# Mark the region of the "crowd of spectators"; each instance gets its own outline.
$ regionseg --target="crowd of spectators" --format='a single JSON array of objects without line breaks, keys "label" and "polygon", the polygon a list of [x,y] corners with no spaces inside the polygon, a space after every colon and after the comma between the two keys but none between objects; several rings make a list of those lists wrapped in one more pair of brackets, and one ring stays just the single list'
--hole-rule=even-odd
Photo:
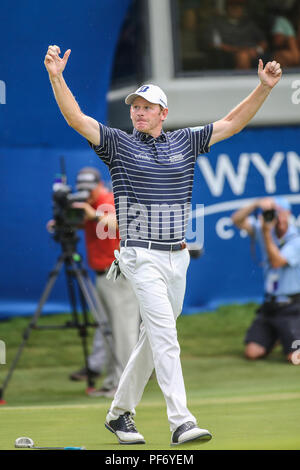
[{"label": "crowd of spectators", "polygon": [[[181,10],[180,14],[181,22],[180,48],[181,52],[181,71],[194,71],[206,69],[228,69],[245,70],[257,67],[258,59],[261,58],[265,61],[274,59],[280,63],[282,67],[300,67],[300,9],[297,2],[293,0],[287,0],[264,2],[264,9],[253,8],[253,0],[221,0],[217,2],[210,2],[210,8],[206,8],[202,1],[181,0]],[[260,15],[256,14],[259,9]]]}]

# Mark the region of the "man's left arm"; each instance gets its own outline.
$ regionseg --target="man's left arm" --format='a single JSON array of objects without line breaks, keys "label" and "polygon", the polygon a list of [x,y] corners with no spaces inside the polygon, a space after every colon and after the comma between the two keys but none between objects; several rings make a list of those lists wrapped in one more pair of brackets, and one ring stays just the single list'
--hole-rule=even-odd
[{"label": "man's left arm", "polygon": [[265,223],[264,223],[262,227],[262,231],[264,239],[265,245],[266,250],[269,262],[272,267],[276,269],[279,268],[286,266],[288,263],[287,259],[281,254],[280,250],[274,242],[272,237],[271,230],[271,224]]},{"label": "man's left arm", "polygon": [[242,130],[252,119],[261,107],[273,88],[280,80],[282,73],[280,66],[280,64],[275,61],[269,62],[264,67],[261,59],[259,59],[258,68],[258,74],[260,81],[259,85],[255,88],[251,94],[246,98],[227,115],[222,119],[213,123],[213,130],[209,144],[210,146],[218,142],[228,138]]}]

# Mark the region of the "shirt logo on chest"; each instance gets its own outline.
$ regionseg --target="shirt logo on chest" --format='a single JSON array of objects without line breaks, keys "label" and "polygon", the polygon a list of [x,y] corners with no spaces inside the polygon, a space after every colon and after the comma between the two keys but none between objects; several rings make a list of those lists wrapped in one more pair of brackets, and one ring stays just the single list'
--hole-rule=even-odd
[{"label": "shirt logo on chest", "polygon": [[175,162],[181,161],[185,158],[184,157],[181,153],[179,154],[177,154],[169,157],[169,161],[172,163],[177,163]]},{"label": "shirt logo on chest", "polygon": [[149,156],[143,153],[139,153],[141,154],[137,154],[136,157],[139,160],[145,160],[149,161],[152,159]]}]

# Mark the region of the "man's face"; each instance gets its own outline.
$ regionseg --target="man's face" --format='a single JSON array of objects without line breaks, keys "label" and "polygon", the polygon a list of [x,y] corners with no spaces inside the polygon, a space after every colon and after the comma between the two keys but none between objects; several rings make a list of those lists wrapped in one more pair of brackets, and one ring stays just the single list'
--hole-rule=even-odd
[{"label": "man's face", "polygon": [[240,4],[230,4],[227,9],[228,15],[231,18],[235,19],[239,19],[243,17],[244,15],[244,6]]},{"label": "man's face", "polygon": [[163,123],[166,118],[168,113],[168,109],[161,109],[160,105],[151,103],[143,98],[141,97],[137,97],[132,104],[130,108],[130,115],[134,128],[138,131],[146,133],[152,135],[153,137],[157,137],[160,135]]},{"label": "man's face", "polygon": [[285,234],[288,229],[290,215],[290,211],[277,207],[276,210],[277,217],[276,220],[276,226],[275,224],[277,234],[281,237]]}]

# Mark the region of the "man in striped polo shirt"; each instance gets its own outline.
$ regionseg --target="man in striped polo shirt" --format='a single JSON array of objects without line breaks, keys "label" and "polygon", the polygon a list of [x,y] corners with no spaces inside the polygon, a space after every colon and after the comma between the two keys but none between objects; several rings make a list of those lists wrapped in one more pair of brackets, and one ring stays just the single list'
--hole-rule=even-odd
[{"label": "man in striped polo shirt", "polygon": [[133,417],[151,373],[155,367],[157,380],[166,401],[168,419],[171,432],[171,446],[194,440],[206,441],[212,438],[210,431],[198,427],[196,419],[187,408],[186,395],[180,360],[180,349],[177,338],[176,320],[182,310],[189,256],[185,241],[185,233],[193,182],[195,162],[199,154],[208,152],[211,145],[225,139],[242,130],[257,112],[282,75],[280,65],[274,61],[265,65],[259,60],[258,69],[259,83],[250,95],[222,119],[202,127],[181,129],[177,131],[165,133],[162,128],[168,113],[166,94],[158,87],[151,84],[142,86],[134,93],[128,95],[125,101],[130,107],[130,115],[134,129],[131,135],[120,130],[107,127],[82,112],[62,76],[70,54],[69,49],[61,59],[59,46],[49,46],[45,59],[45,64],[57,103],[68,124],[87,139],[94,150],[109,168],[112,180],[117,216],[121,238],[121,251],[117,254],[120,270],[131,282],[139,302],[142,321],[139,339],[120,380],[118,388],[106,418],[105,426],[115,434],[121,444],[145,443],[144,438],[136,429]]}]

